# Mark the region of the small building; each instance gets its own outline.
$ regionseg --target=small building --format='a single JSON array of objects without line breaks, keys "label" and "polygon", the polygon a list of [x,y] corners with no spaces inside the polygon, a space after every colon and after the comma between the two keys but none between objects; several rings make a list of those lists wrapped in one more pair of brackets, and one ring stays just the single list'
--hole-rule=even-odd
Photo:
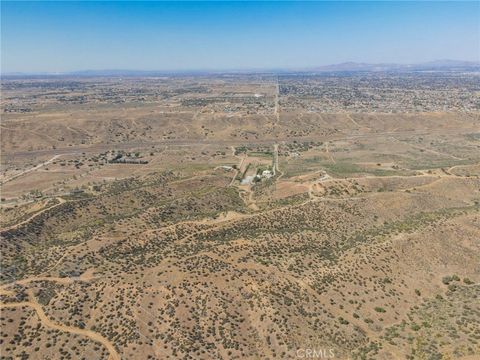
[{"label": "small building", "polygon": [[252,184],[254,180],[255,176],[253,175],[249,175],[251,176],[246,176],[245,178],[241,180],[241,185],[245,185]]},{"label": "small building", "polygon": [[84,192],[84,190],[80,189],[72,189],[74,190],[70,191],[70,195],[76,195],[83,194]]},{"label": "small building", "polygon": [[267,179],[272,177],[273,175],[271,171],[269,170],[265,170],[263,171],[261,176],[264,178],[268,178]]}]

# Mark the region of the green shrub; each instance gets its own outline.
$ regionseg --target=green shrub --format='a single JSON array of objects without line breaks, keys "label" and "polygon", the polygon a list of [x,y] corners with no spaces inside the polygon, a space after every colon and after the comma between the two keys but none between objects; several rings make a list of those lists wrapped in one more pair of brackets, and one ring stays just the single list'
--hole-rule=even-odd
[{"label": "green shrub", "polygon": [[452,277],[450,276],[446,276],[442,278],[442,280],[443,284],[447,285],[450,284],[451,280],[452,282]]},{"label": "green shrub", "polygon": [[411,329],[415,331],[421,330],[419,329],[421,328],[420,325],[414,323],[411,325]]}]

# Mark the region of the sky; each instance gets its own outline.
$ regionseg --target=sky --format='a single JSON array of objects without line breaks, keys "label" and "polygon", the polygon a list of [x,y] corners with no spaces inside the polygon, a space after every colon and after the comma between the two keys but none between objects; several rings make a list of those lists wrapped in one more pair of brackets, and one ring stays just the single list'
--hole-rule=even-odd
[{"label": "sky", "polygon": [[81,70],[128,69],[137,70],[209,70],[305,68],[352,61],[374,63],[416,63],[442,59],[480,61],[480,2],[290,2],[143,2],[139,1],[81,2],[1,1],[1,73],[22,72],[63,72]]}]

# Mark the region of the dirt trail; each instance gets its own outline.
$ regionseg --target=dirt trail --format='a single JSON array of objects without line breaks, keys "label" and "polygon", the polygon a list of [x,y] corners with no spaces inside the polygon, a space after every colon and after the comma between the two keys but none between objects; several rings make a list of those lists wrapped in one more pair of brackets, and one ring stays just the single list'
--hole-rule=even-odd
[{"label": "dirt trail", "polygon": [[277,171],[279,170],[278,165],[278,144],[274,144],[273,147],[273,175],[275,176]]},{"label": "dirt trail", "polygon": [[359,128],[363,127],[358,123],[358,122],[354,120],[352,116],[351,117],[350,113],[348,113],[346,114],[348,119],[355,125]]},{"label": "dirt trail", "polygon": [[233,186],[237,178],[238,174],[242,172],[242,167],[247,156],[246,153],[245,153],[243,157],[236,155],[236,150],[234,146],[231,146],[232,156],[240,160],[238,167],[238,169],[236,169],[229,186]]},{"label": "dirt trail", "polygon": [[[176,231],[177,226],[190,225],[217,225],[217,226],[236,221],[249,217],[251,215],[236,212],[234,211],[229,211],[225,214],[223,214],[214,219],[210,218],[206,218],[199,220],[191,220],[183,221],[165,226],[157,228],[150,229],[139,232],[138,234],[150,234],[154,233],[158,231],[166,231],[171,230]],[[187,236],[187,238],[191,238],[194,234],[195,235],[211,230],[213,228],[209,228],[204,230],[201,230],[191,235]]]},{"label": "dirt trail", "polygon": [[255,211],[258,211],[259,209],[257,205],[256,201],[253,197],[253,192],[249,187],[248,192],[248,197],[247,199],[248,203],[248,207],[249,207]]},{"label": "dirt trail", "polygon": [[313,181],[309,184],[308,193],[310,199],[316,199],[317,197],[314,193],[316,192],[316,188],[318,184],[332,178],[327,174],[325,173],[318,179],[314,181]]},{"label": "dirt trail", "polygon": [[[444,178],[463,178],[463,176],[456,175],[444,173],[442,174],[433,174],[424,173],[417,175],[403,175],[381,176],[370,175],[358,177],[354,177],[336,178],[330,176],[326,174],[319,179],[310,183],[309,188],[309,198],[315,198],[314,194],[314,189],[317,184],[322,183],[348,181],[355,181],[369,179],[380,179],[384,180],[391,179],[412,179],[425,177],[426,178],[432,178],[434,183],[435,182]],[[411,190],[417,188],[424,187],[433,183],[421,185],[417,185],[402,190],[400,191]]]},{"label": "dirt trail", "polygon": [[277,177],[276,181],[279,181],[282,176],[283,178],[284,173],[280,170],[279,165],[279,160],[278,149],[279,145],[278,144],[274,144],[273,147],[273,174],[274,176],[278,174],[277,173],[281,174]]},{"label": "dirt trail", "polygon": [[63,285],[67,285],[71,284],[76,281],[87,281],[97,278],[87,271],[79,277],[63,277],[39,276],[35,276],[23,279],[13,281],[9,283],[4,284],[0,286],[0,293],[4,292],[8,292],[7,288],[14,285],[24,285],[28,284],[32,282],[49,281],[55,282]]},{"label": "dirt trail", "polygon": [[83,242],[76,245],[65,248],[64,253],[56,262],[42,273],[38,276],[45,276],[47,275],[58,266],[59,266],[64,259],[71,255],[71,252],[73,249],[83,245],[85,244]]},{"label": "dirt trail", "polygon": [[46,134],[37,132],[35,131],[24,129],[14,129],[3,126],[0,126],[0,128],[14,132],[27,132],[35,135],[41,137],[46,138],[52,141],[56,142],[58,140]]},{"label": "dirt trail", "polygon": [[[145,148],[156,145],[185,146],[210,145],[244,145],[249,141],[230,139],[205,139],[201,140],[195,139],[164,139],[153,141],[143,141],[135,140],[125,142],[115,143],[115,147],[119,150],[130,150],[133,148]],[[94,143],[86,145],[74,145],[66,147],[51,149],[11,151],[2,155],[6,158],[17,157],[29,157],[55,155],[63,155],[67,153],[73,155],[77,155],[83,152],[94,153],[108,151],[112,149],[112,144],[98,143]],[[369,139],[392,135],[399,136],[444,135],[448,135],[459,132],[463,133],[467,130],[463,128],[451,128],[447,130],[443,129],[435,130],[422,130],[384,131],[380,132],[350,135],[347,136],[340,134],[331,138],[329,141],[339,141],[352,140]],[[321,140],[328,141],[327,139],[316,137],[305,137],[280,137],[260,139],[256,139],[251,143],[260,144],[273,144],[280,141],[291,142],[295,140],[300,141],[317,141]]]},{"label": "dirt trail", "polygon": [[325,145],[325,151],[327,155],[330,159],[333,164],[336,164],[336,162],[329,150],[329,142],[326,142]]},{"label": "dirt trail", "polygon": [[31,221],[35,218],[43,213],[61,205],[67,201],[62,198],[55,198],[60,202],[49,207],[43,209],[34,214],[25,220],[18,223],[5,228],[0,228],[0,232],[11,230],[19,227]]},{"label": "dirt trail", "polygon": [[234,174],[229,184],[229,186],[233,186],[238,175],[239,172],[240,171],[236,170],[235,169]]},{"label": "dirt trail", "polygon": [[358,130],[362,130],[360,129],[366,130],[371,132],[373,131],[372,128],[368,127],[369,126],[359,124],[352,116],[350,113],[346,113],[346,116],[354,125],[358,127]]},{"label": "dirt trail", "polygon": [[434,154],[440,156],[449,157],[456,160],[465,160],[454,155],[433,150],[429,148],[416,145],[414,145],[406,141],[403,141],[396,138],[392,136],[391,139],[400,143],[405,144],[411,147],[416,149]]},{"label": "dirt trail", "polygon": [[468,168],[473,166],[480,165],[480,163],[474,163],[474,164],[456,165],[451,167],[446,170],[447,173],[453,176],[461,176],[454,173],[452,171],[457,168]]},{"label": "dirt trail", "polygon": [[19,177],[30,172],[40,169],[42,167],[47,165],[51,163],[58,158],[63,155],[68,155],[66,154],[57,154],[59,155],[54,155],[52,158],[29,169],[21,171],[21,172],[11,176],[8,178],[4,179],[1,183],[2,185]]},{"label": "dirt trail", "polygon": [[279,124],[280,120],[280,116],[279,101],[279,81],[277,76],[276,82],[276,86],[275,101],[275,111],[276,123],[273,125]]},{"label": "dirt trail", "polygon": [[104,346],[110,353],[109,360],[118,360],[122,359],[111,342],[99,334],[90,330],[83,329],[62,325],[64,324],[59,324],[49,319],[40,305],[34,298],[33,296],[30,296],[31,300],[22,302],[14,303],[10,303],[0,304],[0,309],[9,308],[24,307],[24,306],[33,308],[36,312],[41,321],[44,325],[53,329],[78,335],[82,335],[87,337],[96,342]]}]

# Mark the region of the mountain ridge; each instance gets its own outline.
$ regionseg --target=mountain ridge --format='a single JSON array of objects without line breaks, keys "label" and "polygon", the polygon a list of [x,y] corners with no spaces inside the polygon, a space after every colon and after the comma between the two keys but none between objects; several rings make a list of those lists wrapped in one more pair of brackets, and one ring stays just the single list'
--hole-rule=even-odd
[{"label": "mountain ridge", "polygon": [[173,70],[148,70],[126,69],[100,69],[96,70],[92,69],[62,72],[16,72],[2,73],[1,77],[36,76],[77,76],[82,77],[87,76],[165,76],[174,74],[191,75],[201,75],[229,73],[271,73],[310,72],[376,72],[407,71],[480,71],[480,61],[450,60],[452,59],[440,59],[427,62],[412,64],[382,63],[370,63],[349,61],[335,64],[324,65],[315,67],[291,68],[280,68],[262,69],[258,68],[244,69],[231,69],[215,70],[209,69]]}]

